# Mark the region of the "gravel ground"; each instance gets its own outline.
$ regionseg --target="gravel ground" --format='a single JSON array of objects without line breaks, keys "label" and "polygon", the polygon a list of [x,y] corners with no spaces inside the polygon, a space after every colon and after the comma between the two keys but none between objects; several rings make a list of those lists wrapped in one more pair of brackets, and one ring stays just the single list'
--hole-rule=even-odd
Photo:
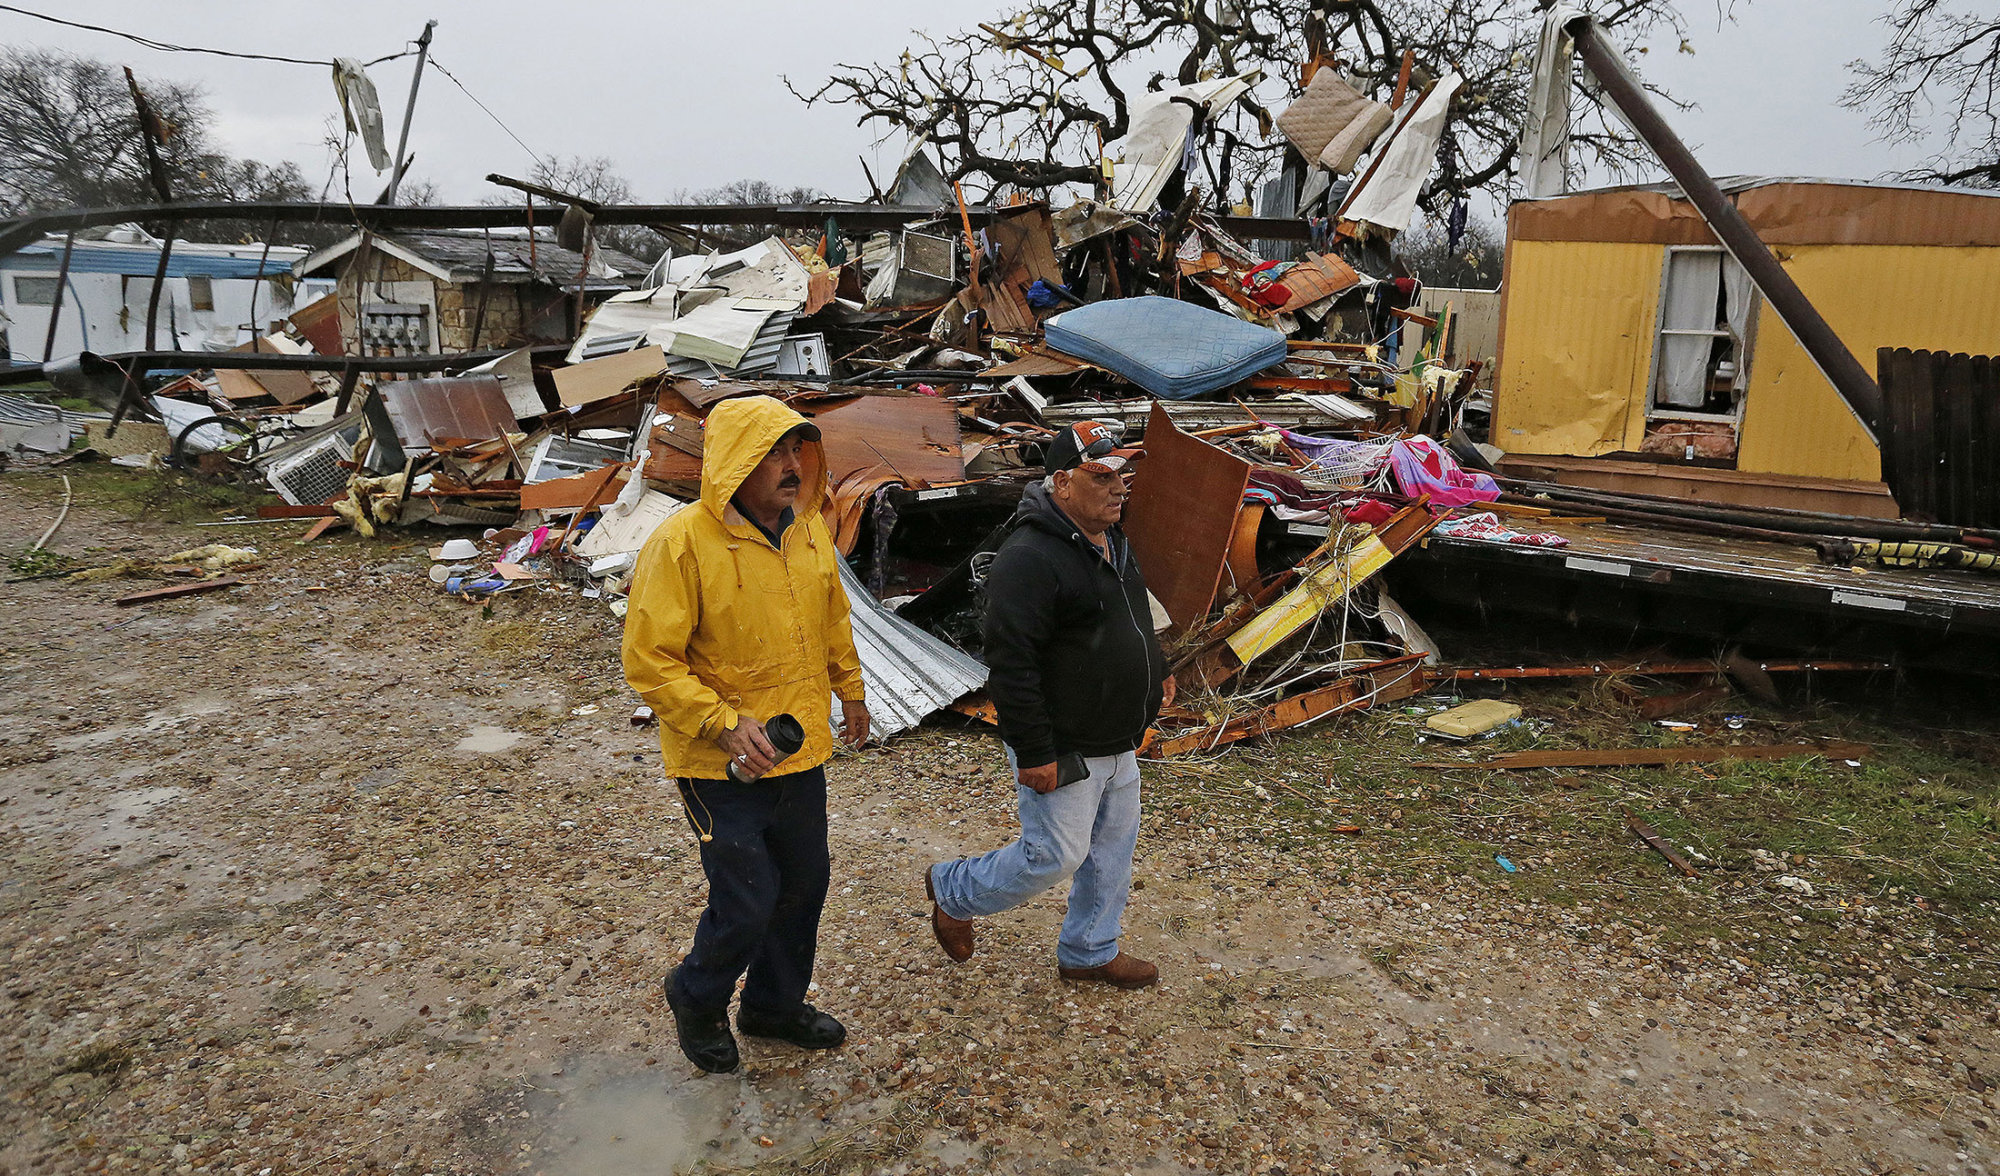
[{"label": "gravel ground", "polygon": [[[299,524],[211,529],[133,522],[85,504],[53,545],[90,563],[222,540],[263,550],[245,588],[126,611],[110,603],[139,582],[14,584],[0,613],[0,963],[0,1172],[776,1172],[1587,1172],[1980,1173],[1997,1170],[1994,1079],[2000,1075],[1999,977],[1933,986],[1911,962],[1936,956],[1941,924],[1852,895],[1840,946],[1768,966],[1754,942],[1819,934],[1774,890],[1730,939],[1689,940],[1631,903],[1543,901],[1492,877],[1360,869],[1366,840],[1333,836],[1280,849],[1243,810],[1205,804],[1202,770],[1152,768],[1126,945],[1162,965],[1160,987],[1136,995],[1060,982],[1052,953],[1060,894],[980,924],[979,955],[952,966],[931,943],[917,869],[929,860],[996,847],[1013,836],[1012,796],[993,737],[974,727],[932,727],[830,765],[835,879],[822,933],[816,1002],[850,1026],[849,1044],[825,1056],[749,1040],[739,1074],[702,1077],[679,1057],[657,983],[683,950],[703,893],[693,841],[617,672],[616,623],[595,603],[552,588],[515,593],[484,611],[434,592],[416,532],[375,546],[337,537],[299,548]],[[0,482],[0,550],[21,552],[55,516],[55,480],[17,473]],[[1274,744],[1260,762],[1314,771],[1315,739]],[[1327,786],[1353,800],[1376,782],[1334,779]]]}]

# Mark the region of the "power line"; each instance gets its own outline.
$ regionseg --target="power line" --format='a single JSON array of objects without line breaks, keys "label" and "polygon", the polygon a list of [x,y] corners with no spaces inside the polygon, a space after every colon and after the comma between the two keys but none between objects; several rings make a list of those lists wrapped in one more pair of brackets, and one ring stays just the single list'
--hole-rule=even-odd
[{"label": "power line", "polygon": [[539,164],[546,164],[544,158],[526,143],[489,108],[447,69],[438,60],[434,54],[428,58],[428,64],[438,70],[462,92],[498,126]]},{"label": "power line", "polygon": [[[333,61],[295,58],[285,56],[242,52],[176,44],[110,28],[67,20],[0,2],[0,9],[57,25],[116,36],[157,51],[205,54],[242,59],[318,66],[332,68]],[[406,50],[367,61],[364,65],[372,66],[409,55],[413,50]]]}]

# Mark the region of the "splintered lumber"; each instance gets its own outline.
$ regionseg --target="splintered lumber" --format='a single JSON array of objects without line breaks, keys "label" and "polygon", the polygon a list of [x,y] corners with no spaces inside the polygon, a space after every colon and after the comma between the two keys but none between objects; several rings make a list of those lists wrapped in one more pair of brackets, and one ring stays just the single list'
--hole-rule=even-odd
[{"label": "splintered lumber", "polygon": [[1365,665],[1329,685],[1279,700],[1271,705],[1221,724],[1180,733],[1158,740],[1143,752],[1150,758],[1164,758],[1211,749],[1239,741],[1288,729],[1331,715],[1410,697],[1426,688],[1428,681],[1422,662],[1424,654],[1418,653]]},{"label": "splintered lumber", "polygon": [[1684,875],[1691,878],[1698,876],[1697,872],[1687,860],[1670,846],[1650,825],[1627,809],[1624,813],[1627,826],[1647,844]]},{"label": "splintered lumber", "polygon": [[1427,534],[1439,521],[1426,508],[1426,499],[1389,517],[1372,533],[1302,578],[1287,592],[1231,633],[1221,645],[1199,658],[1199,679],[1211,688],[1221,685],[1252,661],[1283,643],[1328,609],[1344,601],[1350,592]]},{"label": "splintered lumber", "polygon": [[240,585],[247,581],[235,576],[224,576],[218,578],[168,586],[135,593],[117,599],[114,603],[120,607],[124,607],[195,595]]},{"label": "splintered lumber", "polygon": [[1839,759],[1859,759],[1873,750],[1866,744],[1841,741],[1814,744],[1732,745],[1723,746],[1561,750],[1557,749],[1507,752],[1477,762],[1423,762],[1412,766],[1435,769],[1472,768],[1504,770],[1649,766],[1741,760],[1776,760],[1799,756],[1820,756]]}]

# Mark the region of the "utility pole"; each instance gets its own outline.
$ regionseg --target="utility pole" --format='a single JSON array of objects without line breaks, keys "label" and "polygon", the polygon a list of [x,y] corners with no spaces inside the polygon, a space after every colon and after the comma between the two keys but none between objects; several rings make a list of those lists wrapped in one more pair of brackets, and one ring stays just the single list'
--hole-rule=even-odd
[{"label": "utility pole", "polygon": [[[418,39],[418,53],[392,168],[390,182],[380,202],[393,207],[405,170],[405,154],[410,127],[436,20],[429,19]],[[367,298],[367,268],[373,244],[373,234],[364,228],[348,266],[348,272],[354,275],[356,349],[362,348],[365,326]],[[345,373],[337,407],[337,412],[345,412],[353,393],[358,370],[351,368]],[[385,259],[377,258],[375,262],[375,284],[379,291]]]},{"label": "utility pole", "polygon": [[394,205],[406,165],[405,152],[412,119],[434,29],[438,21],[430,19],[417,41],[418,52],[395,156],[392,162],[392,174],[384,203]]}]

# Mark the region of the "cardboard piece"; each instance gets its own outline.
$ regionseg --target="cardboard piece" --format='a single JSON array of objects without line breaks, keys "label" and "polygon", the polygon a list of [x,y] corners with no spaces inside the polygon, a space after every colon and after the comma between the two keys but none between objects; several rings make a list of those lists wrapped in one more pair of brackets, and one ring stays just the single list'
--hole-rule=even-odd
[{"label": "cardboard piece", "polygon": [[1426,721],[1426,727],[1433,732],[1456,738],[1471,738],[1485,733],[1519,718],[1523,712],[1521,706],[1492,699],[1480,699],[1431,716]]},{"label": "cardboard piece", "polygon": [[668,369],[665,353],[660,346],[649,346],[632,351],[607,356],[558,369],[552,374],[560,404],[573,407],[616,396],[638,381],[658,375]]}]

